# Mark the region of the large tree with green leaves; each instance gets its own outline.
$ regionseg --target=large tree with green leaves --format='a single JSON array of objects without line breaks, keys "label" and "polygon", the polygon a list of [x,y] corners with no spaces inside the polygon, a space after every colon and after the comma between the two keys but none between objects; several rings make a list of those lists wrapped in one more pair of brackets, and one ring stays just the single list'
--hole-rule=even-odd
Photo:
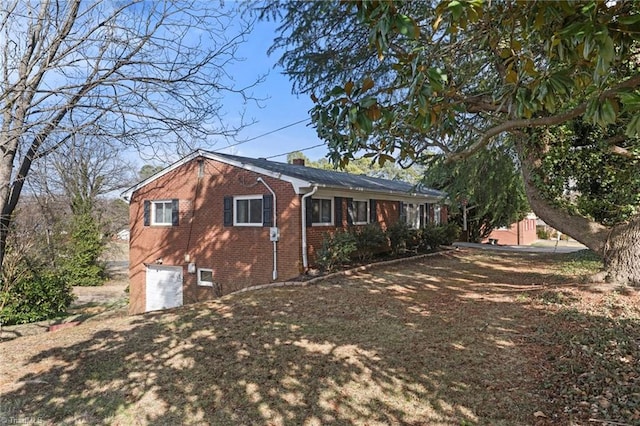
[{"label": "large tree with green leaves", "polygon": [[[592,171],[604,167],[609,185],[618,184],[629,194],[634,188],[631,180],[617,174],[614,165],[624,164],[625,173],[638,168],[640,121],[640,4],[633,2],[584,1],[580,2],[484,2],[480,0],[448,0],[415,2],[336,2],[301,6],[298,2],[273,2],[266,11],[282,11],[283,23],[274,47],[291,46],[280,61],[295,82],[294,89],[310,93],[317,104],[311,113],[319,135],[327,140],[333,161],[340,161],[364,150],[375,153],[381,160],[398,158],[424,162],[439,155],[450,161],[467,158],[489,148],[502,149],[507,138],[515,146],[528,200],[533,210],[550,225],[582,242],[604,258],[609,280],[640,284],[640,218],[637,199],[618,197],[628,214],[607,220],[576,202],[576,194],[590,192],[592,186],[575,184],[576,177],[564,173],[545,174],[545,161],[570,158],[580,145],[592,150],[596,140],[598,145],[592,155],[604,161],[589,161]],[[579,126],[591,126],[587,133],[574,131]],[[574,141],[569,147],[565,137]]]},{"label": "large tree with green leaves", "polygon": [[427,186],[442,189],[448,193],[453,204],[450,213],[463,227],[466,220],[467,230],[466,234],[469,241],[480,242],[496,228],[506,226],[523,219],[530,210],[526,197],[521,176],[512,147],[505,144],[499,148],[486,149],[473,156],[450,163],[444,158],[436,158],[425,171],[424,182]]}]

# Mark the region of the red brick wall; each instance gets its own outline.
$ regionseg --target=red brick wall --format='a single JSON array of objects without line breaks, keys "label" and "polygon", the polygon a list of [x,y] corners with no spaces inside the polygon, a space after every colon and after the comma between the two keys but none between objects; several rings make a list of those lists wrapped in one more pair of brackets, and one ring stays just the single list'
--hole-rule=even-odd
[{"label": "red brick wall", "polygon": [[[483,242],[488,242],[490,238],[498,240],[498,244],[507,245],[529,245],[533,243],[537,240],[536,225],[536,220],[527,218],[517,223],[512,224],[508,229],[494,229],[487,239],[483,240]],[[519,237],[518,234],[518,225],[519,227]]]},{"label": "red brick wall", "polygon": [[[269,227],[223,227],[223,202],[225,196],[254,195],[271,194],[266,187],[255,179],[261,176],[276,193],[277,223],[280,230],[280,240],[277,244],[277,259],[278,281],[290,279],[302,273],[301,222],[301,196],[295,194],[290,183],[212,160],[202,159],[204,166],[200,175],[199,159],[194,159],[150,183],[134,193],[130,202],[130,313],[139,313],[145,310],[146,264],[155,264],[161,259],[163,266],[182,266],[184,279],[183,295],[185,304],[208,299],[253,285],[271,282],[273,269],[273,243],[269,240]],[[144,200],[165,200],[179,198],[179,226],[144,226]],[[376,200],[376,214],[381,227],[385,229],[399,218],[398,201]],[[314,265],[316,251],[321,245],[324,232],[335,232],[336,226],[307,227],[308,252],[310,265]],[[212,269],[216,286],[212,288],[197,286],[197,274],[188,273],[188,263],[195,263],[196,267]],[[342,198],[343,221],[341,227],[347,227],[347,200]],[[442,208],[443,222],[447,211]]]},{"label": "red brick wall", "polygon": [[[223,227],[223,200],[225,196],[252,195],[265,195],[270,193],[264,185],[256,180],[259,174],[205,158],[203,176],[199,178],[199,161],[194,160],[157,179],[134,193],[130,205],[130,226],[131,230],[130,249],[130,313],[139,313],[145,310],[145,264],[151,264],[162,258],[162,264],[182,266],[184,278],[184,304],[191,303],[227,293],[249,286],[272,282],[273,260],[273,243],[269,240],[269,227]],[[300,222],[300,200],[289,183],[262,175],[263,180],[276,192],[277,224],[280,229],[277,258],[278,280],[286,280],[298,275],[301,267]],[[143,226],[143,200],[159,200],[179,198],[179,226]],[[219,291],[206,287],[197,286],[197,276],[187,272],[188,262],[193,262],[199,267],[212,269]]]},{"label": "red brick wall", "polygon": [[[334,233],[338,228],[343,229],[347,227],[347,202],[346,198],[342,198],[342,223],[337,226],[315,226],[307,227],[308,258],[310,266],[315,266],[316,256],[317,250],[321,247],[324,233]],[[398,202],[396,201],[376,200],[376,215],[378,222],[384,231],[390,225],[398,221],[399,217]]]}]

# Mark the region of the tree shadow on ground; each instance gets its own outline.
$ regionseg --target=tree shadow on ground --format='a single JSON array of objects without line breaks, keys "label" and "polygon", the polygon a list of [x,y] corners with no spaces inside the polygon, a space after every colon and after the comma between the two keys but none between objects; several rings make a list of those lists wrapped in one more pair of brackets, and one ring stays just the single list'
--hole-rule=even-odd
[{"label": "tree shadow on ground", "polygon": [[303,288],[281,288],[234,295],[223,299],[164,312],[135,317],[114,329],[98,329],[87,337],[24,357],[32,372],[21,375],[2,399],[3,417],[18,419],[36,419],[55,424],[146,424],[157,425],[192,424],[525,424],[546,423],[545,419],[533,417],[534,412],[552,410],[537,373],[542,345],[533,338],[546,318],[529,304],[513,303],[513,284],[531,278],[511,271],[509,280],[503,275],[514,262],[473,268],[461,257],[455,256],[380,269]]}]

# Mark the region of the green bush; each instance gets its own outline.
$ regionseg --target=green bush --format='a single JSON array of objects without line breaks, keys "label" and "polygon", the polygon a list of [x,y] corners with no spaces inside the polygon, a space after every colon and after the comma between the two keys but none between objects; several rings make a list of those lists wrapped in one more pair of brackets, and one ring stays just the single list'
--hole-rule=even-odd
[{"label": "green bush", "polygon": [[35,271],[31,270],[22,275],[12,283],[6,291],[0,292],[0,324],[7,325],[26,323],[44,320],[64,315],[74,298],[71,286],[57,274],[45,271]]},{"label": "green bush", "polygon": [[360,227],[356,228],[353,232],[356,244],[356,250],[355,255],[358,260],[362,261],[369,260],[376,254],[384,251],[388,249],[388,242],[384,232],[378,223],[373,223]]},{"label": "green bush", "polygon": [[397,255],[407,250],[407,242],[411,235],[411,228],[404,222],[398,221],[387,228],[386,233],[391,249],[393,255]]},{"label": "green bush", "polygon": [[460,231],[459,227],[454,222],[450,222],[443,225],[436,225],[430,224],[421,229],[420,236],[421,236],[420,247],[420,251],[430,251],[434,250],[441,245],[450,245],[458,238]]},{"label": "green bush", "polygon": [[537,238],[540,239],[546,240],[550,239],[551,235],[548,229],[545,228],[547,227],[542,226],[538,226],[536,230],[537,234]]},{"label": "green bush", "polygon": [[461,232],[461,228],[457,223],[453,222],[449,222],[443,226],[443,232],[442,239],[440,245],[447,245],[449,246],[459,239]]},{"label": "green bush", "polygon": [[353,253],[357,250],[356,239],[352,233],[345,231],[338,230],[334,234],[324,233],[322,244],[317,254],[317,263],[324,271],[332,271],[337,267],[350,262]]},{"label": "green bush", "polygon": [[103,253],[105,245],[104,240],[97,221],[89,214],[83,214],[76,217],[72,225],[72,231],[71,238],[67,246],[66,255],[61,262],[61,269],[66,281],[73,286],[98,286],[103,284],[106,278],[104,264],[99,261],[99,256]]}]

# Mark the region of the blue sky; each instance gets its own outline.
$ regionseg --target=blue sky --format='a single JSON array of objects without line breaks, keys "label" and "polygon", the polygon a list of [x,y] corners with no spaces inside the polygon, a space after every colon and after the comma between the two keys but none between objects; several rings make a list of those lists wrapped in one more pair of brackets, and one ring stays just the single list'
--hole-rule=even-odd
[{"label": "blue sky", "polygon": [[[240,47],[238,55],[247,60],[232,68],[232,74],[239,84],[252,82],[260,74],[269,73],[264,83],[254,88],[253,92],[257,98],[265,98],[262,109],[253,103],[248,104],[246,117],[256,119],[257,123],[243,130],[240,135],[240,139],[251,139],[307,118],[307,121],[239,145],[226,148],[232,141],[219,140],[210,150],[250,157],[268,157],[324,143],[316,135],[315,131],[309,124],[309,110],[314,106],[309,96],[304,95],[298,96],[291,93],[291,82],[282,73],[282,68],[273,68],[280,55],[267,56],[267,52],[275,35],[276,24],[269,22],[258,22],[247,42]],[[316,160],[325,156],[327,152],[326,146],[303,151],[309,159]],[[240,107],[237,103],[237,99],[229,99],[227,118],[232,119],[237,117]],[[272,159],[276,161],[286,161],[286,154]]]}]

